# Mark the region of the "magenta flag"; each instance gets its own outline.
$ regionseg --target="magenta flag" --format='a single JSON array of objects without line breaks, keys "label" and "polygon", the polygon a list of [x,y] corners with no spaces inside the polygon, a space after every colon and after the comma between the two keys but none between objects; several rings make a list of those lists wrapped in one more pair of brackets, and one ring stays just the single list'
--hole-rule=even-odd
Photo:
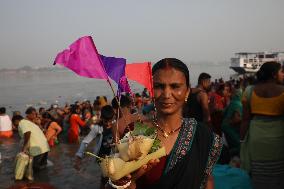
[{"label": "magenta flag", "polygon": [[108,76],[106,72],[95,45],[93,41],[91,36],[86,36],[80,38],[70,45],[69,48],[57,54],[56,58],[55,59],[54,64],[59,64],[73,71],[77,74],[81,76],[91,78],[104,79],[108,80]]}]

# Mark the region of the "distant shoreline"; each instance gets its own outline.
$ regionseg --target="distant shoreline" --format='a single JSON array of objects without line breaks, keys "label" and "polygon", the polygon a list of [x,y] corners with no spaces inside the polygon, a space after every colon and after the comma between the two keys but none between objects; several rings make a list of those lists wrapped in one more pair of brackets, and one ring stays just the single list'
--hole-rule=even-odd
[{"label": "distant shoreline", "polygon": [[11,74],[20,73],[24,74],[27,73],[44,72],[51,72],[49,71],[56,72],[60,72],[68,70],[62,67],[46,67],[34,68],[29,66],[25,66],[23,67],[11,69],[9,68],[4,68],[0,69],[0,73],[7,74]]}]

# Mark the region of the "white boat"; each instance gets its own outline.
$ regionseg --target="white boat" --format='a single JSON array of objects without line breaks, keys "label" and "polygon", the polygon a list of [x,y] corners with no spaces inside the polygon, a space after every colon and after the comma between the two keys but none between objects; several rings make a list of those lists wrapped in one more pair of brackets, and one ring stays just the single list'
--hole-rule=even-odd
[{"label": "white boat", "polygon": [[284,52],[254,52],[256,53],[248,52],[239,52],[241,53],[236,53],[234,58],[231,58],[231,64],[230,68],[240,74],[249,73],[253,73],[257,72],[263,63],[271,61],[275,61],[283,64],[284,60]]}]

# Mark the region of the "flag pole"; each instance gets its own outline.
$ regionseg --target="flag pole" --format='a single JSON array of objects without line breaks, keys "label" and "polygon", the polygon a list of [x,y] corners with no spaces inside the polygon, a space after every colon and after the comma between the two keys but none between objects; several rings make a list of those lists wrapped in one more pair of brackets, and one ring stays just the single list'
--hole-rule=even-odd
[{"label": "flag pole", "polygon": [[118,95],[116,95],[113,87],[108,77],[107,81],[113,93],[114,97],[116,100],[118,104],[117,116],[116,120],[117,118],[116,123],[116,130],[114,138],[115,143],[118,143],[119,142],[118,135],[118,122],[120,115],[120,102],[119,97],[116,96]]}]

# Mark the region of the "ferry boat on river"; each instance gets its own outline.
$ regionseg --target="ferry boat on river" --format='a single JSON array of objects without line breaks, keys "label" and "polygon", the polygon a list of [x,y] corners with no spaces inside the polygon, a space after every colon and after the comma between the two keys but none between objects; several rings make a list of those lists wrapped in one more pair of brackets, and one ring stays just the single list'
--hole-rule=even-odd
[{"label": "ferry boat on river", "polygon": [[240,74],[250,73],[254,73],[257,72],[263,63],[271,61],[275,61],[280,63],[283,64],[284,62],[284,52],[254,52],[256,53],[250,52],[239,52],[241,53],[236,53],[234,58],[231,58],[231,64],[230,68],[234,70],[236,72]]}]

